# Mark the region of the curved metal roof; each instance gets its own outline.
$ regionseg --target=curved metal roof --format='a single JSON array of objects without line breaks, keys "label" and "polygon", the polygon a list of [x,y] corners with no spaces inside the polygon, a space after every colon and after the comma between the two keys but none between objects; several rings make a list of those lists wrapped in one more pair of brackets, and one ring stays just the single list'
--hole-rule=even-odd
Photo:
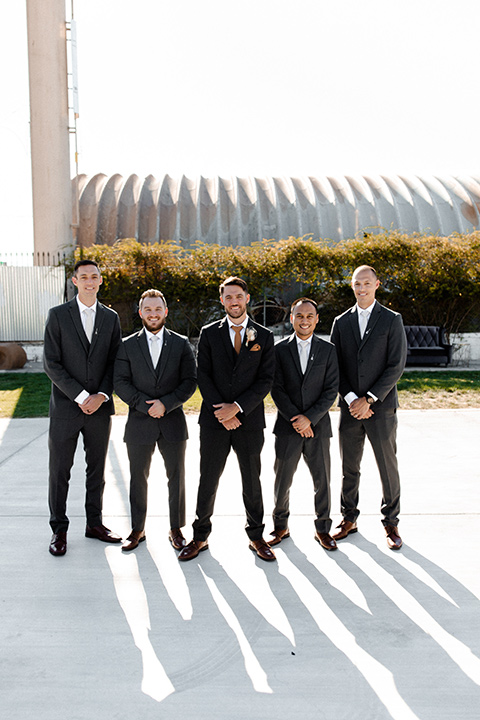
[{"label": "curved metal roof", "polygon": [[314,239],[323,239],[335,242],[354,237],[366,229],[400,230],[406,232],[424,232],[446,236],[455,232],[468,233],[478,228],[480,223],[480,176],[443,177],[395,176],[377,176],[253,177],[175,178],[165,175],[160,181],[150,174],[143,182],[134,174],[126,179],[117,174],[110,177],[98,173],[90,179],[83,175],[79,176],[80,210],[79,245],[86,247],[95,243],[112,245],[119,238],[135,238],[146,245],[162,240],[173,240],[188,248],[197,241],[226,245],[248,245],[257,240],[296,237],[311,234]]}]

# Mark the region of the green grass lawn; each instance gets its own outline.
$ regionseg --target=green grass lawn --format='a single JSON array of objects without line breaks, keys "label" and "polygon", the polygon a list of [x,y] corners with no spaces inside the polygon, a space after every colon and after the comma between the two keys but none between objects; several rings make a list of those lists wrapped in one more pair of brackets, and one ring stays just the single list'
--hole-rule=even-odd
[{"label": "green grass lawn", "polygon": [[[405,373],[398,384],[401,408],[412,409],[480,407],[480,372],[461,371],[457,372],[443,371],[438,372],[417,371]],[[47,416],[50,393],[50,381],[44,373],[0,373],[0,418],[22,418]],[[200,410],[201,396],[198,390],[185,405],[186,412],[194,413]],[[128,408],[118,397],[114,396],[117,414],[125,414]],[[266,411],[274,411],[274,405],[269,395],[266,400]]]}]

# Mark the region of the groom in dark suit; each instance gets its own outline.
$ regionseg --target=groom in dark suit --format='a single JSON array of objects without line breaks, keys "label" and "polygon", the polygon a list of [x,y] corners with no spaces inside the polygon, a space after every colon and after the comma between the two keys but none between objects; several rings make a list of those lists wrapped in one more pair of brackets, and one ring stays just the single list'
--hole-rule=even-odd
[{"label": "groom in dark suit", "polygon": [[169,539],[175,549],[181,550],[185,543],[181,528],[185,523],[185,479],[184,460],[188,433],[182,405],[196,390],[196,369],[194,355],[187,338],[165,328],[168,309],[165,298],[159,290],[149,289],[142,294],[139,304],[139,314],[142,319],[143,329],[124,340],[118,352],[115,364],[114,385],[117,393],[130,407],[124,435],[130,462],[130,496],[132,531],[122,547],[123,552],[133,550],[145,539],[145,524],[147,509],[148,478],[153,454],[157,446],[163,458],[168,479],[170,528]]},{"label": "groom in dark suit", "polygon": [[402,540],[398,531],[400,504],[400,484],[396,452],[396,442],[398,397],[396,385],[404,370],[407,348],[406,337],[401,316],[376,301],[375,294],[380,283],[373,267],[362,265],[355,270],[352,277],[352,287],[357,304],[334,320],[331,338],[337,349],[340,372],[340,413],[339,436],[343,475],[341,502],[342,522],[333,537],[340,540],[357,531],[360,467],[366,435],[372,445],[380,475],[383,492],[381,511],[389,548],[395,550],[401,548]]},{"label": "groom in dark suit", "polygon": [[102,524],[102,507],[105,463],[114,408],[112,397],[114,360],[121,338],[120,323],[116,312],[96,301],[102,278],[97,263],[91,260],[82,260],[76,263],[72,280],[78,291],[78,296],[69,302],[51,309],[47,318],[44,341],[44,370],[52,382],[49,416],[49,493],[50,523],[53,533],[49,548],[51,555],[60,556],[66,553],[69,521],[66,510],[69,481],[79,434],[83,435],[86,463],[86,537],[98,539],[105,542],[121,542],[121,538]]},{"label": "groom in dark suit", "polygon": [[203,400],[199,419],[200,429],[200,475],[193,540],[182,550],[178,558],[186,562],[208,548],[207,540],[211,530],[211,522],[218,483],[231,448],[236,452],[240,468],[247,519],[246,531],[250,541],[249,546],[262,560],[275,561],[275,555],[263,539],[263,501],[260,480],[260,456],[263,445],[265,421],[263,399],[271,389],[274,375],[274,345],[272,332],[247,317],[247,305],[250,298],[245,280],[237,277],[229,277],[220,286],[220,299],[226,311],[226,318],[202,328],[198,348],[198,382]]},{"label": "groom in dark suit", "polygon": [[275,440],[274,530],[269,545],[276,545],[290,535],[288,527],[290,487],[299,461],[302,454],[311,474],[314,486],[315,538],[326,550],[336,550],[336,543],[330,535],[330,439],[332,435],[329,411],[337,395],[339,377],[335,346],[315,336],[314,331],[318,321],[317,304],[312,300],[304,297],[292,302],[290,320],[295,332],[275,346],[276,367],[272,396],[278,410],[274,428]]}]

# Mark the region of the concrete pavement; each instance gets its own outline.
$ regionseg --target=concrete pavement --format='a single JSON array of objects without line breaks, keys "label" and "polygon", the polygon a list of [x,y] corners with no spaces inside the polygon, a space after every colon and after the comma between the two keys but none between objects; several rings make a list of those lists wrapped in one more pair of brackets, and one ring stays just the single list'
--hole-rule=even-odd
[{"label": "concrete pavement", "polygon": [[[313,492],[306,468],[302,462],[292,490],[291,537],[276,548],[278,563],[264,563],[248,551],[238,469],[231,457],[219,488],[209,549],[192,562],[180,564],[167,539],[166,483],[160,457],[156,454],[151,473],[147,541],[131,554],[84,537],[84,464],[80,450],[73,471],[68,511],[71,521],[67,556],[55,559],[48,553],[47,470],[47,419],[0,420],[0,512],[2,517],[0,660],[0,716],[13,720],[63,718],[67,720],[189,717],[198,720],[323,719],[394,720],[477,720],[480,716],[480,475],[479,464],[480,410],[399,411],[399,454],[403,491],[401,532],[405,543],[401,552],[388,551],[380,521],[380,482],[369,446],[365,452],[361,490],[359,532],[340,543],[337,552],[327,553],[313,540]],[[104,523],[124,536],[130,531],[128,503],[128,464],[122,437],[125,418],[115,418],[109,455]],[[198,431],[195,417],[189,417],[187,535],[190,540],[198,476]],[[273,442],[270,417],[262,463],[267,532],[271,529]],[[332,507],[334,524],[339,521],[340,465],[335,437],[332,443]]]}]

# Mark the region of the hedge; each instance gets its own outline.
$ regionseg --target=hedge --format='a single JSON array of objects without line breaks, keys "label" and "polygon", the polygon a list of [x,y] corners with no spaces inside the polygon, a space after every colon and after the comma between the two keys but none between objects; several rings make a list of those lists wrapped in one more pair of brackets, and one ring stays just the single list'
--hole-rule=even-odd
[{"label": "hedge", "polygon": [[100,299],[120,311],[124,333],[132,332],[139,324],[136,309],[139,296],[146,288],[157,287],[165,294],[169,307],[169,327],[192,337],[197,336],[202,325],[222,316],[222,309],[218,299],[218,285],[227,276],[235,273],[248,282],[254,316],[261,322],[272,324],[288,317],[288,305],[294,297],[305,294],[315,299],[320,306],[320,331],[328,333],[334,317],[354,303],[350,283],[352,271],[360,264],[374,265],[381,282],[377,295],[380,302],[402,313],[405,324],[432,324],[445,326],[448,333],[480,330],[480,233],[444,237],[386,232],[332,245],[324,241],[314,241],[308,237],[256,242],[249,246],[228,247],[198,243],[188,250],[171,242],[143,245],[132,239],[121,240],[112,246],[101,245],[76,249],[74,259],[87,258],[96,260],[101,267],[104,279]]}]

